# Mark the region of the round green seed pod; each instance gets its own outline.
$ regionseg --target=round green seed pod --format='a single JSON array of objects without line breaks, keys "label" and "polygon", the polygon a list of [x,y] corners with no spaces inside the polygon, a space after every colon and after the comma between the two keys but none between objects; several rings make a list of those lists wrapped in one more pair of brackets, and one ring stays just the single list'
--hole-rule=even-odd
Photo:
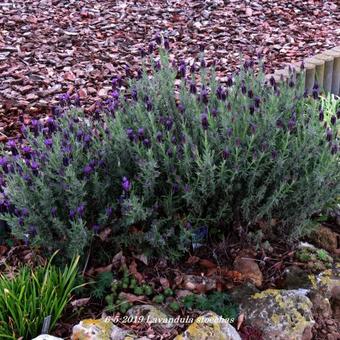
[{"label": "round green seed pod", "polygon": [[174,301],[173,302],[169,304],[169,308],[173,310],[174,312],[178,312],[180,309],[180,304],[178,302]]},{"label": "round green seed pod", "polygon": [[173,294],[173,290],[169,288],[167,288],[164,290],[164,294],[167,296],[172,296]]},{"label": "round green seed pod", "polygon": [[159,304],[163,303],[165,299],[164,296],[165,295],[160,294],[158,295],[156,295],[153,299],[154,302]]}]

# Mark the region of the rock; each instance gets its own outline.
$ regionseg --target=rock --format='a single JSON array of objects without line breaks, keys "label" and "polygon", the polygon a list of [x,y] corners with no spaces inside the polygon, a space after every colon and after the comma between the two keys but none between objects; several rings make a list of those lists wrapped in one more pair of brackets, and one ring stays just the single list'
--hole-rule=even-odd
[{"label": "rock", "polygon": [[185,332],[177,336],[174,340],[238,340],[242,340],[235,328],[229,324],[229,322],[213,312],[208,312],[203,315],[196,318],[195,322],[189,326]]},{"label": "rock", "polygon": [[259,287],[262,285],[263,277],[262,273],[256,261],[252,259],[245,256],[240,256],[235,259],[234,264],[234,269],[242,274],[243,279],[252,283],[256,285],[255,286]]},{"label": "rock", "polygon": [[302,288],[307,289],[311,288],[311,283],[309,279],[309,273],[297,266],[292,266],[287,268],[284,272],[284,279],[280,287],[290,290],[291,289],[297,289]]},{"label": "rock", "polygon": [[118,327],[114,325],[112,321],[104,319],[85,319],[78,324],[73,327],[71,339],[74,340],[101,340],[108,339],[122,340],[126,339],[129,332]]},{"label": "rock", "polygon": [[230,293],[230,295],[233,301],[237,304],[241,304],[242,302],[243,301],[256,293],[260,292],[259,291],[252,283],[248,282],[245,283],[232,289]]},{"label": "rock", "polygon": [[333,288],[331,292],[331,305],[333,313],[333,317],[338,321],[340,321],[340,286],[337,286]]},{"label": "rock", "polygon": [[136,318],[136,320],[141,320],[138,318],[142,318],[142,322],[152,324],[155,329],[159,330],[170,329],[174,327],[174,325],[171,321],[171,316],[167,315],[164,311],[152,305],[136,305],[129,309],[126,314],[129,317]]},{"label": "rock", "polygon": [[185,275],[182,285],[183,288],[188,290],[198,292],[200,293],[208,291],[213,290],[216,288],[216,282],[214,279],[203,276],[189,275]]},{"label": "rock", "polygon": [[31,340],[63,340],[62,338],[56,337],[46,334],[41,334],[43,335],[40,335],[37,337]]},{"label": "rock", "polygon": [[306,295],[308,291],[303,289],[295,290],[283,290],[269,289],[253,295],[240,306],[240,312],[245,314],[247,323],[260,329],[263,333],[263,339],[289,340],[311,340],[311,329],[315,322],[312,313],[312,303]]},{"label": "rock", "polygon": [[340,255],[340,248],[338,247],[340,238],[340,234],[331,230],[330,228],[324,226],[320,226],[311,236],[312,240],[320,247],[327,250],[328,251],[333,254]]}]

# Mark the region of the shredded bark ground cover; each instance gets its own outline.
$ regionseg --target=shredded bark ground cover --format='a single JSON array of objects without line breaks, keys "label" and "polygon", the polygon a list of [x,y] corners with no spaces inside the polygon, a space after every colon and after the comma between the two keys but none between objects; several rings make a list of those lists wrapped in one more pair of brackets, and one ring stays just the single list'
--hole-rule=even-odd
[{"label": "shredded bark ground cover", "polygon": [[169,36],[174,57],[191,61],[198,55],[200,45],[205,45],[208,65],[215,59],[217,72],[222,79],[240,63],[240,52],[245,58],[256,56],[259,52],[263,54],[268,73],[293,61],[299,61],[308,56],[340,44],[340,10],[337,0],[326,1],[316,0],[259,0],[255,1],[225,0],[184,1],[180,0],[117,1],[107,0],[37,0],[33,1],[25,0],[0,1],[0,139],[4,140],[15,132],[18,115],[25,111],[28,120],[31,115],[46,113],[59,94],[67,91],[79,94],[85,106],[89,107],[95,102],[108,94],[112,77],[118,73],[124,75],[126,65],[135,70],[140,61],[139,48],[147,46],[157,32],[163,32]]}]

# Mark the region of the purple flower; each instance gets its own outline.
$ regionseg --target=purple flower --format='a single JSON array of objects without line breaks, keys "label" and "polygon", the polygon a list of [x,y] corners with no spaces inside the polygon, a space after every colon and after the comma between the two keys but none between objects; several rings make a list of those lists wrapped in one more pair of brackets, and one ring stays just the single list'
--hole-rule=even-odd
[{"label": "purple flower", "polygon": [[156,134],[156,139],[158,142],[162,142],[163,136],[162,132],[158,131]]},{"label": "purple flower", "polygon": [[201,95],[200,94],[201,101],[205,104],[209,103],[208,102],[208,92],[204,86],[202,86]]},{"label": "purple flower", "polygon": [[159,60],[158,59],[155,63],[155,68],[157,71],[161,70],[161,64]]},{"label": "purple flower", "polygon": [[172,144],[176,145],[177,139],[176,141],[176,136],[172,136],[171,140]]},{"label": "purple flower", "polygon": [[302,61],[300,66],[300,70],[303,71],[305,69],[305,65],[303,61]]},{"label": "purple flower", "polygon": [[179,102],[178,107],[179,112],[183,114],[185,111],[185,107],[181,102],[180,104]]},{"label": "purple flower", "polygon": [[201,123],[204,130],[207,130],[209,126],[208,117],[206,113],[202,113],[201,116]]},{"label": "purple flower", "polygon": [[135,136],[133,130],[134,129],[128,128],[126,131],[128,137],[131,142],[133,142],[135,140]]},{"label": "purple flower", "polygon": [[14,156],[18,155],[18,151],[16,146],[16,142],[14,140],[10,140],[7,144],[7,147],[9,147],[11,151],[13,156]]},{"label": "purple flower", "polygon": [[219,100],[225,101],[227,97],[227,93],[226,90],[223,89],[221,85],[219,85],[216,91],[216,95]]},{"label": "purple flower", "polygon": [[235,140],[236,147],[240,147],[241,145],[241,140],[238,136]]},{"label": "purple flower", "polygon": [[36,226],[32,225],[30,225],[28,231],[29,236],[32,238],[33,238],[37,235],[37,231]]},{"label": "purple flower", "polygon": [[39,164],[37,162],[33,161],[32,161],[30,165],[31,168],[33,172],[33,174],[37,175],[38,174]]},{"label": "purple flower", "polygon": [[148,99],[146,103],[146,107],[147,111],[151,111],[153,107],[152,103],[150,99]]},{"label": "purple flower", "polygon": [[195,94],[197,93],[197,89],[196,85],[193,81],[191,82],[190,83],[190,92],[191,94]]},{"label": "purple flower", "polygon": [[312,90],[312,95],[314,99],[318,99],[319,97],[319,87],[317,83],[315,83]]},{"label": "purple flower", "polygon": [[91,173],[93,169],[92,168],[89,164],[85,166],[83,170],[83,173],[87,176],[89,176]]},{"label": "purple flower", "polygon": [[337,116],[333,115],[331,116],[331,120],[330,120],[332,125],[335,125],[336,123],[336,117]]},{"label": "purple flower", "polygon": [[148,54],[152,55],[151,54],[153,53],[154,49],[154,43],[152,42],[151,41],[148,47]]},{"label": "purple flower", "polygon": [[231,76],[228,76],[227,81],[226,83],[228,87],[231,87],[233,84],[233,80]]},{"label": "purple flower", "polygon": [[94,234],[98,234],[100,229],[100,225],[98,224],[94,224],[92,228],[94,233]]},{"label": "purple flower", "polygon": [[272,160],[276,160],[278,155],[277,151],[276,150],[272,150],[271,155]]},{"label": "purple flower", "polygon": [[69,158],[65,156],[64,158],[63,156],[63,161],[62,159],[63,164],[65,167],[69,165]]},{"label": "purple flower", "polygon": [[248,96],[249,98],[253,98],[254,96],[254,94],[252,90],[248,90]]},{"label": "purple flower", "polygon": [[147,138],[146,137],[143,141],[143,145],[147,148],[149,148],[151,145],[151,143],[149,139]]},{"label": "purple flower", "polygon": [[161,45],[162,41],[162,40],[161,36],[158,32],[155,37],[155,40],[158,45]]},{"label": "purple flower", "polygon": [[138,136],[140,140],[143,140],[145,132],[144,128],[138,128]]},{"label": "purple flower", "polygon": [[290,119],[288,123],[288,127],[289,131],[291,131],[295,128],[296,124],[296,120],[292,118],[293,119]]},{"label": "purple flower", "polygon": [[69,217],[72,219],[75,217],[76,213],[77,212],[73,209],[71,209],[69,213]]},{"label": "purple flower", "polygon": [[254,114],[255,110],[255,109],[254,105],[250,105],[249,110],[249,112],[252,116]]},{"label": "purple flower", "polygon": [[202,58],[200,64],[200,66],[203,70],[206,66],[206,63],[204,58]]},{"label": "purple flower", "polygon": [[170,147],[168,150],[167,148],[166,154],[171,158],[173,155],[173,151]]},{"label": "purple flower", "polygon": [[227,128],[226,132],[227,138],[230,138],[231,137],[233,132],[233,128]]},{"label": "purple flower", "polygon": [[51,146],[52,148],[53,143],[52,139],[46,139],[44,142],[45,146],[50,148]]},{"label": "purple flower", "polygon": [[211,115],[215,118],[216,118],[218,114],[218,110],[215,108],[214,107],[211,111]]},{"label": "purple flower", "polygon": [[338,119],[340,119],[340,111],[339,109],[336,113],[337,120]]},{"label": "purple flower", "polygon": [[270,85],[274,87],[276,84],[276,83],[275,79],[272,75],[270,79],[269,78]]},{"label": "purple flower", "polygon": [[257,126],[255,124],[251,123],[250,124],[250,128],[251,134],[255,134],[256,132]]},{"label": "purple flower", "polygon": [[194,74],[196,71],[196,67],[194,62],[190,67],[190,73]]},{"label": "purple flower", "polygon": [[178,71],[181,77],[184,78],[185,78],[186,74],[186,66],[184,61],[182,61],[179,66],[179,70]]},{"label": "purple flower", "polygon": [[173,125],[173,119],[170,117],[166,119],[165,124],[167,130],[171,130],[171,129]]},{"label": "purple flower", "polygon": [[324,119],[324,112],[321,108],[319,114],[319,120],[321,123]]},{"label": "purple flower", "polygon": [[332,130],[329,128],[327,128],[326,135],[326,140],[330,142],[332,139]]},{"label": "purple flower", "polygon": [[141,58],[144,58],[146,55],[146,53],[144,49],[143,48],[139,48],[139,50]]},{"label": "purple flower", "polygon": [[255,108],[259,108],[261,100],[260,99],[257,95],[254,100]]},{"label": "purple flower", "polygon": [[137,101],[138,100],[138,96],[136,88],[133,88],[131,91],[131,96],[134,101]]},{"label": "purple flower", "polygon": [[81,217],[83,217],[85,210],[85,206],[86,205],[82,204],[78,207],[77,208],[77,214]]},{"label": "purple flower", "polygon": [[113,210],[112,207],[107,207],[109,208],[106,208],[105,212],[107,217],[111,217],[112,215]]},{"label": "purple flower", "polygon": [[125,192],[129,192],[131,188],[131,184],[127,177],[123,177],[122,182],[122,187]]},{"label": "purple flower", "polygon": [[338,145],[334,143],[333,145],[332,143],[331,150],[331,154],[335,155],[336,153],[337,155],[338,149]]},{"label": "purple flower", "polygon": [[164,48],[167,50],[171,49],[170,48],[170,44],[168,39],[166,38],[164,38]]},{"label": "purple flower", "polygon": [[277,119],[276,124],[277,128],[283,129],[285,125],[284,124],[282,120],[283,119],[278,118],[280,119]]},{"label": "purple flower", "polygon": [[229,158],[231,154],[228,148],[225,148],[222,153],[222,156],[224,160],[228,159]]},{"label": "purple flower", "polygon": [[56,125],[54,119],[50,117],[47,120],[47,124],[49,132],[49,133],[53,133],[56,129]]},{"label": "purple flower", "polygon": [[56,218],[57,214],[57,208],[56,207],[52,207],[51,210],[51,216],[54,218]]},{"label": "purple flower", "polygon": [[244,83],[245,82],[242,82],[241,89],[242,94],[245,95],[247,93],[247,89]]}]

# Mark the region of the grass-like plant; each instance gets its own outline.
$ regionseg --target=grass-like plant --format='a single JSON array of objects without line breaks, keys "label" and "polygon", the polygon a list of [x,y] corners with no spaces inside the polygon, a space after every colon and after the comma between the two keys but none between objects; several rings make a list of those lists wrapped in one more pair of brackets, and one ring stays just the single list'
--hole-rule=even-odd
[{"label": "grass-like plant", "polygon": [[43,324],[44,318],[51,316],[50,330],[53,330],[71,296],[72,291],[75,289],[75,281],[77,274],[79,257],[74,258],[70,264],[62,269],[54,266],[51,262],[54,256],[52,256],[47,266],[33,269],[26,266],[22,267],[13,277],[9,277],[3,274],[0,277],[0,339],[17,339],[21,337],[26,340],[31,339],[40,334]]},{"label": "grass-like plant", "polygon": [[175,259],[189,249],[191,243],[202,242],[212,235],[233,235],[245,239],[249,231],[257,231],[264,225],[270,226],[279,238],[292,242],[313,229],[312,216],[326,206],[334,203],[340,191],[339,140],[337,129],[340,117],[339,100],[321,110],[316,87],[311,98],[304,95],[303,78],[292,71],[288,82],[279,86],[273,78],[266,81],[264,74],[254,72],[247,62],[237,75],[229,78],[226,85],[219,84],[213,69],[208,71],[202,58],[200,66],[190,67],[183,62],[176,64],[170,62],[166,53],[161,50],[159,59],[150,58],[154,67],[152,77],[145,70],[123,86],[120,78],[114,79],[111,98],[99,105],[92,119],[86,118],[67,95],[62,98],[64,106],[45,122],[33,121],[31,126],[23,128],[24,140],[20,145],[12,141],[6,147],[0,160],[0,168],[3,175],[2,194],[0,201],[0,218],[6,221],[16,237],[50,250],[61,249],[61,253],[70,258],[88,247],[92,236],[107,228],[106,239],[112,242],[111,251],[116,251],[118,247],[132,247],[134,251],[142,251]]}]

